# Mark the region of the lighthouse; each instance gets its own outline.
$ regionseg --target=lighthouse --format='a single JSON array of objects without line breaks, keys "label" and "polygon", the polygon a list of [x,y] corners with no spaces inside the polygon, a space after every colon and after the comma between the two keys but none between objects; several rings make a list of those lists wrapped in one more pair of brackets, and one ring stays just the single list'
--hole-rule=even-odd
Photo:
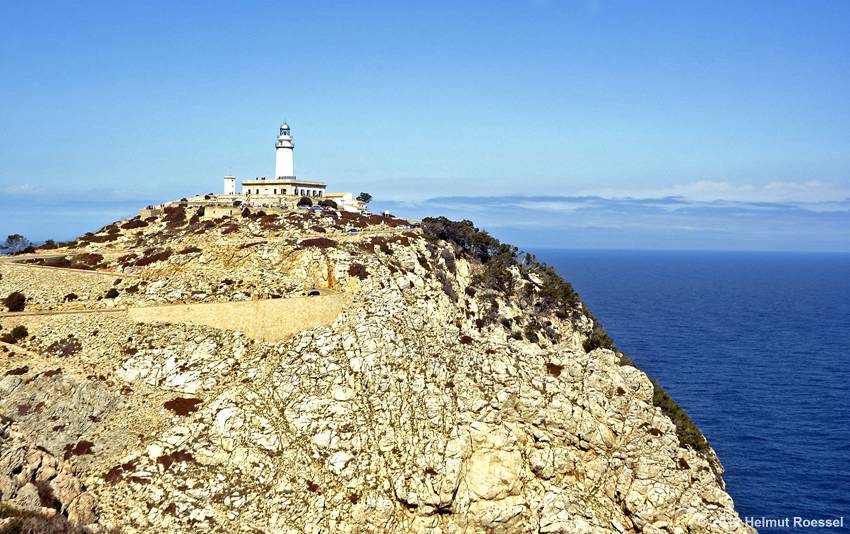
[{"label": "lighthouse", "polygon": [[285,197],[321,197],[325,195],[326,184],[320,181],[297,179],[294,172],[294,145],[292,141],[290,126],[285,121],[280,127],[275,147],[275,173],[273,178],[262,177],[242,181],[242,195],[251,196],[251,200],[262,205],[273,205],[293,201]]},{"label": "lighthouse", "polygon": [[294,146],[289,125],[285,121],[280,127],[280,132],[276,142],[275,163],[275,179],[295,178],[294,167]]}]

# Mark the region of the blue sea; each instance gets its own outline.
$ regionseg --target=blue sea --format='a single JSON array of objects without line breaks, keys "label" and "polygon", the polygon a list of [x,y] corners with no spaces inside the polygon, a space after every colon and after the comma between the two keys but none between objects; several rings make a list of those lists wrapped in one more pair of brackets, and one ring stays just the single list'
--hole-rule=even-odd
[{"label": "blue sea", "polygon": [[[628,353],[644,371],[659,381],[688,412],[708,438],[725,466],[727,487],[742,517],[833,519],[844,515],[845,531],[850,531],[850,254],[831,254],[534,250],[540,259],[554,266],[576,288],[622,351]],[[836,532],[840,530],[807,528],[799,532]],[[794,529],[763,529],[759,532],[794,532]]]}]

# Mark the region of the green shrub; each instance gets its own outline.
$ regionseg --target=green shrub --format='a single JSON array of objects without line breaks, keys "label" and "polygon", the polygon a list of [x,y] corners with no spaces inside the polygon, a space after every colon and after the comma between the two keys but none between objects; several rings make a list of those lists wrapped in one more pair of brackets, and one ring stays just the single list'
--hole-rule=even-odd
[{"label": "green shrub", "polygon": [[314,238],[304,239],[299,243],[301,247],[313,247],[323,249],[337,247],[337,242],[331,239],[322,237]]},{"label": "green shrub", "polygon": [[594,321],[594,326],[590,336],[583,341],[583,347],[586,352],[589,352],[598,348],[604,348],[616,351],[616,347],[613,341],[605,330],[600,326],[598,322]]},{"label": "green shrub", "polygon": [[88,233],[79,239],[81,241],[91,243],[104,243],[116,241],[121,235],[116,233],[111,234],[101,235],[96,235]]},{"label": "green shrub", "polygon": [[[672,399],[657,381],[651,380],[653,387],[653,405],[660,408],[664,414],[668,416],[676,427],[676,432],[680,445],[684,447],[690,447],[701,453],[709,449],[709,445],[701,431],[697,427],[682,407]],[[713,466],[713,462],[709,463]]]},{"label": "green shrub", "polygon": [[470,220],[452,221],[443,216],[435,218],[427,217],[422,220],[422,228],[427,238],[438,239],[454,243],[465,254],[485,263],[493,256],[503,251],[501,243],[486,232],[477,229]]},{"label": "green shrub", "polygon": [[175,227],[184,224],[186,220],[186,212],[184,206],[169,206],[164,209],[164,215],[163,220],[167,223],[166,227]]},{"label": "green shrub", "polygon": [[28,331],[26,327],[22,325],[18,325],[11,330],[11,335],[17,340],[25,339],[28,335]]},{"label": "green shrub", "polygon": [[156,262],[163,261],[169,258],[172,254],[172,250],[169,248],[156,252],[145,253],[147,254],[136,261],[134,265],[139,266],[144,266],[149,265]]},{"label": "green shrub", "polygon": [[328,199],[323,199],[319,201],[318,205],[324,207],[331,207],[329,208],[337,209],[338,207],[336,202],[332,200]]},{"label": "green shrub", "polygon": [[148,223],[138,218],[134,218],[125,223],[120,227],[123,229],[134,229],[138,228],[147,227]]},{"label": "green shrub", "polygon": [[358,278],[361,280],[365,280],[369,275],[367,270],[365,266],[359,263],[353,263],[349,266],[348,273],[350,275]]},{"label": "green shrub", "polygon": [[444,292],[453,302],[457,302],[459,298],[457,293],[454,288],[447,274],[443,270],[438,268],[436,271],[436,275],[441,284],[441,286]]},{"label": "green shrub", "polygon": [[67,337],[58,341],[54,342],[47,348],[47,352],[52,355],[60,357],[66,357],[74,355],[82,351],[82,345],[80,341],[72,335],[68,335]]},{"label": "green shrub", "polygon": [[[680,446],[692,448],[700,453],[708,450],[710,446],[704,436],[686,412],[664,389],[658,382],[650,378],[653,389],[653,405],[661,409],[664,414],[672,421],[676,428],[676,433]],[[616,352],[620,359],[619,365],[623,366],[638,367],[626,353]],[[709,457],[709,464],[716,473],[716,468],[713,460]]]},{"label": "green shrub", "polygon": [[16,291],[11,293],[4,299],[3,303],[9,312],[14,312],[23,311],[25,307],[26,298],[24,294]]},{"label": "green shrub", "polygon": [[301,197],[297,203],[298,208],[299,207],[305,207],[305,206],[309,207],[313,205],[313,201],[308,197],[304,196],[302,197]]}]

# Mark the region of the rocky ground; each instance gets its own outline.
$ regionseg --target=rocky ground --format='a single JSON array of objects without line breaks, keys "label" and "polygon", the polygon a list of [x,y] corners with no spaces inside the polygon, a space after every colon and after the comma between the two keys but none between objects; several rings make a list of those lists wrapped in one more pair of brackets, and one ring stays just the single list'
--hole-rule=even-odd
[{"label": "rocky ground", "polygon": [[[249,212],[240,217],[207,220],[195,209],[173,208],[161,217],[120,221],[62,248],[24,257],[33,267],[0,263],[0,297],[16,291],[25,294],[25,310],[0,317],[0,532],[36,525],[41,531],[134,532],[457,532],[624,533],[747,532],[724,489],[721,464],[685,415],[639,370],[618,354],[570,287],[532,258],[514,260],[514,251],[468,226],[437,222],[412,230],[399,220],[298,212],[277,216]],[[182,324],[132,323],[120,309],[153,304],[287,298],[318,288],[349,292],[352,301],[332,325],[310,328],[278,343],[261,342],[232,331]]]}]

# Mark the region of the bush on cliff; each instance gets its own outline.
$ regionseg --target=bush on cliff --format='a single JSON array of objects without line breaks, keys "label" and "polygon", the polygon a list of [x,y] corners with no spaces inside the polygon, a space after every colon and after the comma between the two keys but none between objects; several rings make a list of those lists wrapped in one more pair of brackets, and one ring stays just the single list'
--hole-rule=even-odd
[{"label": "bush on cliff", "polygon": [[[709,450],[709,445],[702,433],[697,427],[682,407],[672,399],[666,391],[654,380],[650,379],[653,386],[653,405],[657,407],[661,408],[662,412],[669,417],[676,427],[676,433],[680,444],[684,447],[691,447],[698,451],[703,452]],[[708,463],[713,466],[713,462]]]},{"label": "bush on cliff", "polygon": [[[563,279],[553,268],[539,261],[532,255],[526,254],[522,261],[517,260],[517,249],[501,243],[486,232],[476,228],[471,221],[452,221],[444,217],[422,219],[422,226],[425,236],[432,240],[443,240],[454,244],[461,255],[477,260],[484,265],[483,273],[477,276],[476,283],[486,288],[512,293],[514,281],[510,269],[518,269],[523,276],[532,273],[542,280],[542,284],[520,296],[527,302],[535,298],[534,308],[544,312],[553,310],[557,317],[577,319],[582,314],[593,322],[593,329],[583,344],[584,350],[588,352],[597,348],[605,348],[616,352],[620,357],[621,365],[635,366],[629,357],[618,351],[612,339],[583,303],[570,284]],[[653,381],[653,405],[659,407],[675,425],[680,445],[704,453],[709,447],[707,441],[682,407],[677,404],[657,382]],[[525,331],[525,337],[534,342],[541,328],[530,324]],[[495,319],[495,313],[486,318],[491,322]],[[513,332],[514,337],[523,337],[519,332]]]},{"label": "bush on cliff", "polygon": [[350,275],[358,278],[361,280],[365,280],[369,276],[368,272],[366,268],[363,264],[357,263],[353,263],[349,266],[348,273]]},{"label": "bush on cliff", "polygon": [[11,344],[15,344],[20,340],[25,339],[29,334],[27,328],[21,325],[18,325],[9,332],[5,333],[0,337],[0,341]]},{"label": "bush on cliff", "polygon": [[169,206],[164,209],[164,215],[163,219],[166,223],[166,227],[172,228],[183,225],[186,220],[186,214],[184,206]]},{"label": "bush on cliff", "polygon": [[584,340],[583,347],[586,352],[589,352],[598,348],[603,348],[615,351],[618,351],[613,341],[605,330],[604,330],[594,318],[594,326],[590,336]]},{"label": "bush on cliff", "polygon": [[82,343],[75,337],[72,334],[60,340],[54,342],[48,346],[47,351],[50,354],[59,357],[68,357],[79,353],[82,349]]},{"label": "bush on cliff", "polygon": [[138,259],[135,263],[136,266],[144,266],[149,265],[156,262],[163,261],[169,258],[172,254],[172,250],[169,248],[156,252],[148,250],[142,258]]},{"label": "bush on cliff", "polygon": [[518,248],[501,242],[484,231],[476,228],[470,220],[452,221],[444,217],[429,218],[422,220],[422,227],[426,237],[433,240],[443,240],[454,244],[461,255],[479,261],[485,268],[476,276],[475,283],[484,288],[503,292],[509,295],[513,294],[515,287],[514,270],[527,277],[529,273],[535,274],[543,283],[535,290],[528,293],[527,298],[538,298],[537,308],[542,312],[551,311],[561,318],[571,318],[582,303],[571,285],[558,275],[553,268],[539,261],[532,255],[526,254],[522,262],[518,258]]},{"label": "bush on cliff", "polygon": [[302,248],[313,247],[323,249],[332,248],[337,246],[337,242],[331,239],[323,237],[316,238],[310,238],[302,240],[299,244]]},{"label": "bush on cliff", "polygon": [[134,218],[123,224],[120,228],[127,229],[133,229],[147,227],[148,223],[138,218]]},{"label": "bush on cliff", "polygon": [[17,340],[23,339],[27,337],[29,333],[26,327],[22,325],[19,325],[14,327],[11,331],[11,335]]},{"label": "bush on cliff", "polygon": [[24,294],[16,291],[11,293],[4,299],[3,303],[9,312],[14,312],[23,311],[25,307],[26,298]]}]

